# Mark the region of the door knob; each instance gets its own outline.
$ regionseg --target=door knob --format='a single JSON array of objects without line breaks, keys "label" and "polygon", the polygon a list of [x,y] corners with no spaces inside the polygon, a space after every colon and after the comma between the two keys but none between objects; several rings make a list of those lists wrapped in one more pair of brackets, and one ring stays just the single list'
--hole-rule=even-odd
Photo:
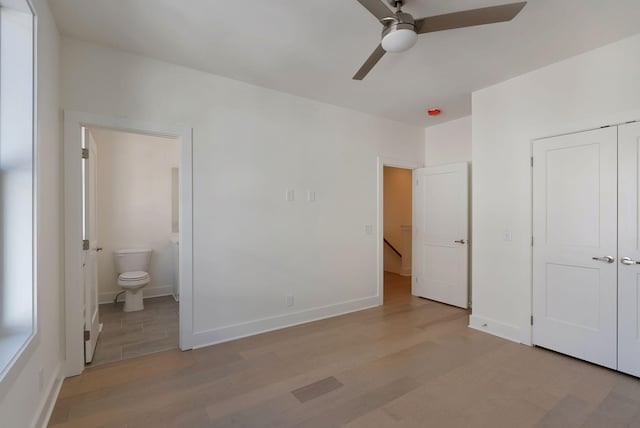
[{"label": "door knob", "polygon": [[615,258],[611,256],[606,256],[602,257],[592,257],[592,259],[598,261],[602,261],[610,264],[614,262],[615,260]]},{"label": "door knob", "polygon": [[454,242],[456,243],[463,244],[465,243],[465,240],[463,239],[459,240],[455,240]]},{"label": "door knob", "polygon": [[621,259],[621,263],[627,265],[633,265],[640,264],[640,261],[637,261],[632,259],[628,257],[624,257]]}]

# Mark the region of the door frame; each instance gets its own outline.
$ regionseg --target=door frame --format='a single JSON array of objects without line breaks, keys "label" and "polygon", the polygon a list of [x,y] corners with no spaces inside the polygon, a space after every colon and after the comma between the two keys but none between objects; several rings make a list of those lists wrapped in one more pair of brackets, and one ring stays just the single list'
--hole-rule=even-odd
[{"label": "door frame", "polygon": [[81,374],[84,369],[83,312],[82,267],[82,204],[81,135],[80,128],[85,127],[100,128],[177,139],[180,145],[180,191],[179,210],[180,214],[179,235],[180,243],[179,268],[179,346],[182,351],[193,348],[193,197],[193,143],[192,138],[193,132],[191,127],[141,121],[124,118],[118,118],[65,110],[63,114],[64,120],[63,137],[64,183],[64,253],[65,257],[64,274],[65,300],[65,348],[66,352],[64,374],[67,377]]},{"label": "door frame", "polygon": [[377,156],[377,197],[378,201],[377,214],[376,237],[377,273],[377,291],[378,305],[382,305],[384,301],[384,166],[412,170],[424,167],[424,162],[420,162],[413,160],[394,158],[391,157]]}]

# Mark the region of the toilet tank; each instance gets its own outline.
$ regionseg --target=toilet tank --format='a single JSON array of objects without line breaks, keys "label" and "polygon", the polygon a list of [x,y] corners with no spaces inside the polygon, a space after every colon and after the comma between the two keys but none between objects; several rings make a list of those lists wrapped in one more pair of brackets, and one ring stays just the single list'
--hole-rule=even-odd
[{"label": "toilet tank", "polygon": [[143,248],[139,248],[137,249],[123,249],[114,251],[115,262],[117,273],[120,274],[125,272],[140,271],[149,272],[149,266],[152,250]]}]

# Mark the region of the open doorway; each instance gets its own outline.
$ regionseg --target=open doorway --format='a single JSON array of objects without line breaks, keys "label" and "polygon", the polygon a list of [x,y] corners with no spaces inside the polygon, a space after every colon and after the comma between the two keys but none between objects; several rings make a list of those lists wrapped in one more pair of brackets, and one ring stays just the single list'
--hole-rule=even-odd
[{"label": "open doorway", "polygon": [[384,304],[405,300],[411,296],[412,246],[412,169],[383,166],[383,234]]},{"label": "open doorway", "polygon": [[[469,165],[465,162],[419,168],[408,162],[379,158],[379,169],[378,182],[379,196],[378,289],[381,295],[380,304],[403,301],[411,295],[466,309],[470,306],[469,291]],[[408,183],[403,185],[392,182],[391,178],[402,177],[403,172],[406,178],[397,181]],[[394,236],[394,232],[404,232],[404,238]],[[401,197],[407,191],[411,199]]]},{"label": "open doorway", "polygon": [[[77,112],[64,111],[65,274],[65,311],[66,347],[65,377],[81,374],[88,362],[106,362],[176,347],[186,351],[193,346],[193,319],[192,315],[193,275],[192,244],[193,240],[192,141],[192,128]],[[144,170],[154,158],[160,157],[159,144],[172,144],[173,159],[162,164],[161,179],[153,172]],[[118,341],[122,332],[126,338],[122,349],[113,350],[110,356],[93,356],[100,343],[104,345]],[[153,202],[150,186],[162,183],[163,209]],[[162,222],[163,232],[139,237],[138,232],[155,227]],[[128,148],[116,154],[100,148],[102,144],[123,147]],[[143,140],[156,146],[142,150],[134,140]],[[124,226],[126,218],[138,217],[137,223]],[[158,318],[166,318],[172,325],[159,326]],[[121,332],[109,332],[109,325],[123,327]],[[124,153],[136,146],[136,153]],[[141,171],[140,178],[130,176]],[[119,218],[120,224],[110,224]],[[153,339],[144,336],[153,333]],[[179,161],[175,161],[176,150]]]},{"label": "open doorway", "polygon": [[93,127],[83,127],[83,178],[84,188],[83,221],[84,239],[87,244],[84,258],[86,311],[85,330],[90,332],[85,343],[85,364],[96,365],[111,362],[178,347],[179,316],[178,299],[179,192],[178,171],[180,160],[180,147],[178,139]]}]

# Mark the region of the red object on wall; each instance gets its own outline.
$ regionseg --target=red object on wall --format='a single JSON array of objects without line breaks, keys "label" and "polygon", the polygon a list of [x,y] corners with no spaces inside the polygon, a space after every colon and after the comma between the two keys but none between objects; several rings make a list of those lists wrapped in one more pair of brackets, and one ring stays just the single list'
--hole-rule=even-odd
[{"label": "red object on wall", "polygon": [[427,109],[427,114],[430,116],[437,116],[441,114],[441,110],[437,108]]}]

